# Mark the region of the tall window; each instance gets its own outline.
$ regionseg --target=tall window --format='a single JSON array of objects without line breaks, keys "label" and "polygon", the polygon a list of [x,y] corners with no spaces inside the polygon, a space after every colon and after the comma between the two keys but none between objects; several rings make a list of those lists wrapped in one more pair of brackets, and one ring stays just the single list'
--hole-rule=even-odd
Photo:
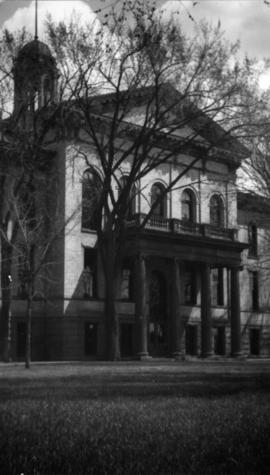
[{"label": "tall window", "polygon": [[126,214],[127,218],[131,218],[136,212],[136,194],[137,190],[135,184],[132,185],[129,190],[125,190],[125,187],[128,187],[128,178],[127,176],[123,176],[120,180],[119,193],[119,198],[121,195],[121,193],[124,193],[124,198],[126,194],[126,198],[124,200],[124,205],[127,206]]},{"label": "tall window", "polygon": [[123,300],[132,300],[133,298],[133,286],[134,288],[133,281],[133,273],[132,264],[129,260],[125,260],[123,264],[121,279],[120,298]]},{"label": "tall window", "polygon": [[258,273],[257,271],[253,272],[250,272],[251,285],[251,290],[252,306],[252,310],[257,311],[259,310],[259,286]]},{"label": "tall window", "polygon": [[195,305],[197,302],[197,293],[196,276],[196,272],[194,268],[187,266],[184,271],[184,303],[188,305]]},{"label": "tall window", "polygon": [[96,230],[100,219],[99,212],[99,200],[102,186],[100,178],[98,173],[86,170],[83,176],[82,183],[82,228],[87,229]]},{"label": "tall window", "polygon": [[223,306],[224,304],[224,285],[223,272],[223,268],[213,268],[211,271],[211,302],[213,306]]},{"label": "tall window", "polygon": [[97,253],[96,249],[84,247],[84,259],[83,282],[83,294],[85,298],[97,298],[98,293],[97,282]]},{"label": "tall window", "polygon": [[167,214],[167,205],[166,194],[164,194],[165,190],[165,186],[160,183],[156,183],[152,186],[151,191],[151,206],[153,206],[156,202],[157,204],[154,209],[153,216],[158,217],[166,218]]},{"label": "tall window", "polygon": [[220,195],[214,194],[210,199],[210,222],[213,226],[223,228],[224,226],[224,206],[223,201]]},{"label": "tall window", "polygon": [[182,209],[182,219],[187,221],[194,222],[196,221],[196,201],[194,193],[190,190],[188,189],[183,191],[181,199]]},{"label": "tall window", "polygon": [[85,346],[85,356],[96,356],[97,354],[98,334],[98,326],[96,323],[90,322],[85,322],[84,334]]},{"label": "tall window", "polygon": [[248,240],[249,248],[248,253],[249,257],[256,257],[257,255],[257,227],[254,223],[250,223],[248,226]]}]

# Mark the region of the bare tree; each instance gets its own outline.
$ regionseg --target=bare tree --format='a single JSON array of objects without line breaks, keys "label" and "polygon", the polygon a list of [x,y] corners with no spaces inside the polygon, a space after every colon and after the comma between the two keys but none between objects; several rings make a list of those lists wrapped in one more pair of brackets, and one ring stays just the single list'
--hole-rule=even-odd
[{"label": "bare tree", "polygon": [[[25,207],[25,203],[34,203],[37,195],[34,180],[48,162],[56,143],[64,137],[73,137],[72,167],[79,156],[88,172],[90,193],[85,198],[83,206],[96,230],[105,279],[105,313],[106,317],[108,358],[119,359],[119,324],[116,306],[120,285],[123,260],[127,252],[131,233],[139,233],[150,221],[166,195],[178,187],[181,179],[196,163],[205,166],[209,157],[233,154],[237,163],[248,153],[236,139],[245,139],[253,134],[250,113],[258,107],[258,97],[252,93],[256,87],[257,73],[256,63],[247,59],[241,62],[237,59],[238,43],[232,44],[226,41],[220,27],[214,28],[202,23],[197,38],[187,38],[176,20],[165,21],[154,2],[137,2],[127,1],[120,10],[119,5],[104,17],[102,25],[99,20],[84,27],[74,21],[57,25],[48,19],[48,38],[60,71],[58,103],[48,103],[27,115],[27,121],[21,119],[30,105],[25,102],[24,109],[11,114],[2,124],[2,149],[3,153],[1,190],[6,198],[2,204],[1,216],[2,262],[2,296],[6,291],[6,305],[2,309],[1,319],[4,328],[3,335],[8,335],[11,297],[9,279],[15,247],[21,242],[20,249],[25,270],[24,274],[29,306],[28,322],[31,320],[31,303],[36,291],[36,281],[45,264],[47,253],[46,249],[51,247],[51,238],[42,244],[38,254],[45,257],[36,263],[31,244],[39,242],[39,235],[44,223],[42,216],[35,207]],[[142,184],[155,170],[173,166],[177,171],[166,186],[151,195],[147,214],[133,216],[135,198],[145,193]],[[7,34],[4,42],[15,57],[15,41]],[[13,79],[11,63],[6,78]],[[183,153],[191,158],[187,163],[182,158]],[[33,213],[34,218],[27,214],[26,208]]]},{"label": "bare tree", "polygon": [[[73,101],[68,108],[68,113],[77,127],[77,144],[73,155],[83,157],[85,166],[90,171],[91,187],[95,187],[94,197],[95,223],[105,279],[105,311],[107,326],[107,337],[108,359],[119,359],[119,323],[115,303],[119,294],[122,264],[126,252],[131,225],[136,227],[137,232],[147,224],[166,195],[177,187],[181,178],[196,164],[201,161],[205,164],[208,158],[222,154],[233,154],[238,161],[248,153],[235,139],[244,137],[252,131],[246,119],[246,111],[257,107],[257,98],[251,94],[257,78],[255,64],[247,59],[240,63],[237,59],[238,43],[232,44],[226,41],[220,27],[212,28],[205,23],[201,25],[199,37],[190,39],[185,36],[179,24],[171,19],[166,23],[153,2],[147,6],[141,1],[135,4],[126,3],[121,11],[114,9],[101,25],[97,23],[83,27],[72,22],[68,25],[48,23],[49,37],[63,75],[72,76],[69,85]],[[149,201],[149,212],[139,218],[129,216],[134,196],[145,193],[139,184],[155,170],[171,163],[177,163],[178,171],[166,186]],[[181,161],[180,155],[184,153],[192,157],[188,164]],[[90,152],[94,153],[96,161]]]},{"label": "bare tree", "polygon": [[[2,54],[0,68],[0,86],[2,119],[0,125],[1,140],[0,187],[1,194],[0,217],[2,306],[1,311],[1,351],[4,361],[10,360],[12,282],[12,268],[19,252],[23,264],[26,294],[28,301],[28,338],[27,367],[30,363],[31,315],[32,301],[36,293],[36,283],[44,269],[52,244],[60,233],[64,233],[65,225],[64,221],[56,227],[55,215],[57,203],[54,199],[54,207],[46,208],[44,204],[44,197],[36,204],[37,190],[43,189],[47,193],[50,185],[50,191],[56,194],[55,189],[55,181],[51,172],[54,168],[55,146],[62,135],[62,94],[65,88],[62,80],[58,98],[42,95],[42,103],[37,104],[37,96],[39,92],[37,79],[33,77],[33,87],[26,84],[25,92],[21,83],[25,74],[31,81],[31,75],[39,74],[39,57],[35,57],[40,43],[30,42],[25,32],[14,36],[5,30],[1,39],[0,46]],[[24,67],[23,71],[16,65],[17,57],[25,44],[34,47],[33,57],[28,58],[28,62],[23,63]],[[52,234],[44,233],[45,219],[51,230]],[[38,254],[34,250],[38,247],[39,258],[32,259]],[[54,66],[53,59],[48,58],[49,64]],[[44,188],[44,179],[48,183]],[[15,89],[15,101],[14,98],[13,89]],[[50,217],[55,219],[50,221]],[[52,222],[54,227],[52,232]]]}]

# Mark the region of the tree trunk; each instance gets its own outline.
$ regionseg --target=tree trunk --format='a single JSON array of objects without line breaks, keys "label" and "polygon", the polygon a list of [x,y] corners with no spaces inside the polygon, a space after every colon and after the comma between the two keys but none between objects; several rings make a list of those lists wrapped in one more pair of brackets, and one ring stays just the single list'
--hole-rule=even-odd
[{"label": "tree trunk", "polygon": [[11,361],[11,299],[12,301],[11,292],[11,262],[12,248],[8,242],[4,239],[1,239],[1,263],[2,261],[1,270],[2,304],[0,322],[1,350],[1,356],[3,361],[7,362]]},{"label": "tree trunk", "polygon": [[31,360],[31,340],[32,320],[32,304],[33,300],[32,298],[31,291],[29,291],[30,295],[27,300],[27,323],[26,342],[25,363],[25,368],[28,369],[30,368]]},{"label": "tree trunk", "polygon": [[106,356],[109,360],[116,361],[120,359],[119,324],[119,318],[116,306],[116,301],[119,294],[121,267],[117,259],[115,245],[116,244],[108,239],[103,244],[103,267],[105,279],[105,308],[106,330]]}]

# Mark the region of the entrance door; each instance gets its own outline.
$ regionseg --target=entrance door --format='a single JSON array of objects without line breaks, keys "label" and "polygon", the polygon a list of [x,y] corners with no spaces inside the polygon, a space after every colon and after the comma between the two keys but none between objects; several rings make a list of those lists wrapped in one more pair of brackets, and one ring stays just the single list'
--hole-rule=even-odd
[{"label": "entrance door", "polygon": [[149,352],[153,355],[164,355],[168,353],[168,333],[167,314],[166,309],[167,305],[166,290],[166,281],[164,275],[158,271],[152,271],[150,278],[150,282],[149,295],[150,299],[149,312]]},{"label": "entrance door", "polygon": [[133,324],[127,323],[122,323],[120,329],[120,348],[121,356],[124,357],[129,357],[133,355]]},{"label": "entrance door", "polygon": [[187,325],[186,328],[186,337],[185,335],[186,343],[186,354],[194,356],[197,355],[197,349],[198,331],[198,327],[194,325]]},{"label": "entrance door", "polygon": [[254,328],[249,330],[250,342],[250,354],[256,356],[254,355],[258,356],[260,353],[260,330]]},{"label": "entrance door", "polygon": [[226,353],[226,337],[225,326],[221,326],[223,327],[218,327],[214,329],[214,351],[216,355],[225,355]]}]

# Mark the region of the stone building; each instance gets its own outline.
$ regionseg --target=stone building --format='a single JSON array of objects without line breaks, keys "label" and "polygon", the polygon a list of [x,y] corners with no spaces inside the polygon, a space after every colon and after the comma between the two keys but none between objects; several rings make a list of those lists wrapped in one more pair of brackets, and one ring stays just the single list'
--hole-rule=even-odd
[{"label": "stone building", "polygon": [[[241,195],[237,194],[236,172],[241,163],[241,158],[234,149],[219,147],[206,162],[200,160],[182,177],[177,188],[162,199],[144,228],[138,231],[138,226],[151,204],[179,171],[179,167],[190,164],[193,157],[185,151],[163,166],[152,171],[150,175],[142,179],[131,207],[128,223],[128,244],[122,272],[121,290],[117,304],[120,326],[120,349],[122,358],[167,357],[190,357],[270,355],[270,312],[267,292],[260,287],[259,239],[256,234],[263,222],[257,223],[256,213],[247,210]],[[53,251],[55,258],[54,281],[45,299],[35,301],[32,324],[32,356],[34,360],[64,360],[103,359],[105,351],[104,284],[95,228],[94,216],[89,220],[87,198],[91,181],[85,162],[79,158],[75,160],[78,129],[75,138],[71,129],[70,135],[56,141],[54,149],[55,171],[58,175],[57,199],[63,221],[73,217],[64,236],[58,240]],[[51,100],[56,100],[57,69],[48,47],[36,39],[20,50],[15,66],[15,113],[27,97],[34,110]],[[14,267],[12,311],[12,359],[18,360],[24,357],[26,328],[25,317],[26,305],[20,290],[20,277]],[[88,147],[84,151],[99,170],[98,158],[94,150]],[[113,95],[104,95],[96,99],[109,107]],[[143,113],[143,105],[136,105],[136,117]],[[129,161],[121,172],[124,178],[129,172]],[[30,59],[33,64],[31,68],[24,66]],[[200,138],[207,141],[207,135]]]}]

